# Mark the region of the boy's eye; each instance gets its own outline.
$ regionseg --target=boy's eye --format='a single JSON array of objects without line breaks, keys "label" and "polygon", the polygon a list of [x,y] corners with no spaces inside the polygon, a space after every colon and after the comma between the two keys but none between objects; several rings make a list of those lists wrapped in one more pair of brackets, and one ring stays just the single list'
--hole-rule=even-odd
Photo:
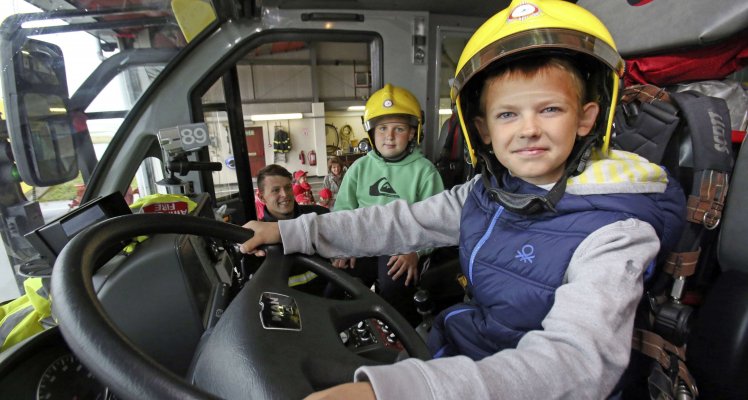
[{"label": "boy's eye", "polygon": [[496,117],[498,119],[505,119],[513,117],[515,114],[512,112],[500,112],[502,113],[498,113]]},{"label": "boy's eye", "polygon": [[550,106],[543,109],[542,112],[548,113],[553,112],[557,112],[561,110],[559,107],[554,106]]}]

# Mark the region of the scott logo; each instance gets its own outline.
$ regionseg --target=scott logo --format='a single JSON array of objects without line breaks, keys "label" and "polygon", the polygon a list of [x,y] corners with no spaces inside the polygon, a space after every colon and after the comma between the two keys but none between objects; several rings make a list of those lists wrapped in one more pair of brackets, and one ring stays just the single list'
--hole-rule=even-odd
[{"label": "scott logo", "polygon": [[723,120],[720,115],[709,110],[708,112],[710,120],[712,127],[712,131],[714,143],[714,147],[717,151],[727,153],[729,154],[729,149],[725,135],[725,125]]}]

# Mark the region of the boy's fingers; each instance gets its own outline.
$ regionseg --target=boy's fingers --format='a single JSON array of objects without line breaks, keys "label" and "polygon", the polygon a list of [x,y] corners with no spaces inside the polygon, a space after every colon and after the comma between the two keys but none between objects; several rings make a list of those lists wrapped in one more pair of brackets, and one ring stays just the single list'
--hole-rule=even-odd
[{"label": "boy's fingers", "polygon": [[[391,265],[388,262],[388,267],[387,275],[389,275],[391,276],[397,272],[399,267],[397,263],[395,263]],[[394,280],[394,277],[393,278]]]},{"label": "boy's fingers", "polygon": [[395,256],[391,256],[388,261],[387,264],[388,267],[392,267],[394,264],[399,258],[397,255],[393,255]]},{"label": "boy's fingers", "polygon": [[257,245],[253,242],[257,240],[253,237],[240,245],[240,252],[244,254],[253,254],[257,251],[256,249]]},{"label": "boy's fingers", "polygon": [[402,264],[394,266],[388,271],[388,274],[392,275],[392,279],[395,280],[399,278],[405,272],[405,268],[402,268]]}]

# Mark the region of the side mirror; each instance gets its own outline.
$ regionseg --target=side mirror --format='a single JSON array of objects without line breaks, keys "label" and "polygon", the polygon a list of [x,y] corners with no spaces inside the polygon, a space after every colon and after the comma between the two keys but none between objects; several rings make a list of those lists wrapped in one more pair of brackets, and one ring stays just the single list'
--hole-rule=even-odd
[{"label": "side mirror", "polygon": [[21,177],[26,183],[36,186],[50,186],[70,181],[78,175],[78,168],[74,139],[75,133],[73,115],[68,109],[69,98],[63,54],[59,47],[50,43],[31,39],[26,42],[16,51],[12,52],[9,62],[3,70],[3,85],[5,100],[6,115],[13,154]]}]

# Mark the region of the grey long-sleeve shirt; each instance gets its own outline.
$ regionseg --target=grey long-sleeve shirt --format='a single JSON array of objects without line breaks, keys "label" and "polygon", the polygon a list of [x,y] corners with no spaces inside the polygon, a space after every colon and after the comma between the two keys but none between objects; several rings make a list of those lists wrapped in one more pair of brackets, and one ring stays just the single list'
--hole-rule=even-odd
[{"label": "grey long-sleeve shirt", "polygon": [[[387,366],[358,368],[354,379],[370,381],[378,399],[603,399],[610,393],[628,363],[635,310],[642,293],[642,278],[645,268],[657,254],[659,241],[653,228],[645,222],[630,218],[601,228],[585,239],[576,250],[567,269],[565,283],[556,292],[554,305],[543,321],[543,330],[529,331],[515,348],[502,351],[477,362],[462,356],[426,361],[411,359]],[[459,227],[462,205],[475,182],[474,180],[411,206],[400,200],[384,206],[328,214],[323,216],[305,215],[295,220],[281,221],[279,225],[286,253],[300,252],[310,254],[317,252],[325,257],[357,256],[403,253],[415,248],[454,245],[459,242]]]}]

